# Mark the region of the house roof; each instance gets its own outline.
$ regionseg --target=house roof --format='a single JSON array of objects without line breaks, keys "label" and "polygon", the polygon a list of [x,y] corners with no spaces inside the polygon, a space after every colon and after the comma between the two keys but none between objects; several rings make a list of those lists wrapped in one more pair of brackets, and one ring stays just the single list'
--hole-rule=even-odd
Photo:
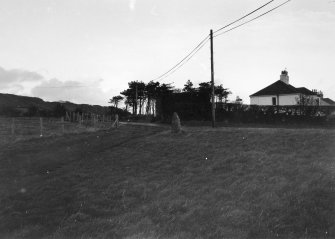
[{"label": "house roof", "polygon": [[270,85],[251,95],[249,96],[257,96],[270,95],[289,94],[295,94],[300,93],[306,95],[313,95],[317,94],[304,87],[301,87],[297,88],[280,80],[277,81]]},{"label": "house roof", "polygon": [[335,102],[329,98],[322,98],[322,100],[331,105],[335,105]]},{"label": "house roof", "polygon": [[317,93],[310,90],[304,87],[298,87],[300,88],[296,88],[298,93],[300,93],[306,95],[316,95]]},{"label": "house roof", "polygon": [[256,96],[269,95],[286,94],[290,94],[297,93],[297,92],[296,88],[288,84],[287,84],[280,80],[277,81],[270,85],[251,95],[249,96]]}]

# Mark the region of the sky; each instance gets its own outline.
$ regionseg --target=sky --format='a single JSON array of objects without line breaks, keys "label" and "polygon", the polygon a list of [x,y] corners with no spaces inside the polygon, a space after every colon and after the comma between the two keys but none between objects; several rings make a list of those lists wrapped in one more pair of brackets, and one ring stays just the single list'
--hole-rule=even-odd
[{"label": "sky", "polygon": [[[0,92],[39,97],[48,101],[70,101],[76,103],[107,105],[109,100],[126,88],[129,81],[137,81],[149,82],[167,71],[183,58],[209,34],[210,29],[216,30],[248,13],[270,0],[28,0],[0,0]],[[250,95],[278,80],[282,70],[287,69],[290,77],[290,84],[296,87],[304,87],[323,91],[325,97],[335,100],[335,0],[291,0],[289,3],[262,17],[241,27],[213,39],[215,84],[221,84],[233,93],[228,99],[233,100],[238,96],[248,105]],[[160,83],[172,83],[177,88],[182,88],[187,80],[191,80],[196,87],[199,82],[210,81],[210,47],[208,43],[182,67],[168,77],[163,79]],[[256,16],[286,1],[275,0],[252,16]]]}]

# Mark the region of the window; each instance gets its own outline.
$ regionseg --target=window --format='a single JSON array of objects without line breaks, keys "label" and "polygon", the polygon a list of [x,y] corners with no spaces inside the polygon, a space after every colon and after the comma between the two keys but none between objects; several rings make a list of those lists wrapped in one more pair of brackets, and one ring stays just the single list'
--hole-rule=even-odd
[{"label": "window", "polygon": [[276,102],[276,97],[272,97],[272,105],[277,105]]}]

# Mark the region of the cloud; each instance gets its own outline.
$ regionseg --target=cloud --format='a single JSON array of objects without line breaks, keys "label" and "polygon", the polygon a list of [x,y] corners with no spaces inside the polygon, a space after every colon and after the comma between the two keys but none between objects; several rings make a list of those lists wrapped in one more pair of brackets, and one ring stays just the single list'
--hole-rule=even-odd
[{"label": "cloud", "polygon": [[0,86],[1,92],[7,93],[18,94],[26,94],[27,92],[26,90],[27,86],[35,84],[40,82],[44,80],[43,76],[36,72],[19,69],[15,69],[7,70],[0,66]]},{"label": "cloud", "polygon": [[132,11],[134,11],[136,6],[136,0],[129,0],[129,9]]},{"label": "cloud", "polygon": [[7,70],[0,66],[0,92],[21,95],[33,96],[41,98],[48,101],[61,101],[59,100],[69,101],[76,103],[107,105],[110,98],[114,95],[120,94],[115,90],[104,90],[102,85],[104,84],[103,79],[97,78],[81,78],[77,80],[71,80],[63,81],[57,78],[47,79],[42,75],[37,72],[19,69],[15,69]]},{"label": "cloud", "polygon": [[4,68],[0,67],[0,83],[3,84],[22,82],[33,82],[40,81],[44,79],[43,76],[42,76],[36,72],[29,71],[25,70],[18,69],[6,70]]},{"label": "cloud", "polygon": [[43,82],[39,85],[35,87],[31,91],[32,95],[43,99],[49,101],[69,101],[75,103],[107,105],[110,98],[116,93],[111,90],[105,91],[101,88],[102,79],[92,79],[88,84],[86,79],[84,83],[80,81],[62,81],[58,79],[54,78]]}]

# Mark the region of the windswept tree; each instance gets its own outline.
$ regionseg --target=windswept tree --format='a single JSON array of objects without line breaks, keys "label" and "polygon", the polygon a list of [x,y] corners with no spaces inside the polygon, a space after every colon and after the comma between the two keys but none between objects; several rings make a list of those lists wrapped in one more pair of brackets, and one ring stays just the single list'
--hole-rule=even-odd
[{"label": "windswept tree", "polygon": [[[226,101],[228,96],[232,92],[228,91],[228,88],[223,88],[222,84],[220,85],[215,85],[214,88],[214,95],[218,97],[219,101],[222,102],[224,98]],[[201,92],[205,92],[211,95],[212,93],[211,82],[201,82],[203,83],[199,83],[199,86],[198,91]]]},{"label": "windswept tree", "polygon": [[126,108],[128,111],[128,107],[132,107],[132,114],[135,115],[136,109],[136,94],[134,90],[130,88],[127,89],[119,93],[122,95],[124,95],[125,99]]},{"label": "windswept tree", "polygon": [[161,84],[161,85],[157,87],[157,96],[159,97],[168,95],[172,93],[173,91],[173,86],[170,85],[172,84],[166,84],[165,83]]},{"label": "windswept tree", "polygon": [[201,82],[200,84],[199,82],[198,92],[203,93],[205,93],[211,95],[211,82]]},{"label": "windswept tree", "polygon": [[[169,98],[173,97],[173,93],[181,93],[181,90],[176,89],[170,84],[161,84],[158,82],[151,81],[146,84],[143,82],[136,81],[132,81],[128,83],[128,89],[124,90],[120,94],[124,96],[124,101],[127,111],[128,107],[132,107],[132,115],[141,114],[151,114],[155,115],[160,112],[156,112],[157,108],[164,112],[164,107],[168,107]],[[189,80],[185,84],[182,91],[185,93],[192,93],[192,97],[196,97],[201,98],[204,103],[210,101],[211,93],[211,82],[204,82],[200,83],[198,88],[193,87],[193,83]],[[221,85],[215,87],[215,96],[222,102],[223,99],[226,99],[230,92]],[[110,103],[116,103],[118,98],[113,97]]]},{"label": "windswept tree", "polygon": [[158,93],[158,88],[160,85],[160,83],[158,82],[151,81],[146,85],[145,89],[146,97],[147,97],[146,114],[155,114],[155,104],[157,99]]},{"label": "windswept tree", "polygon": [[130,103],[127,98],[126,98],[124,102],[125,106],[124,110],[128,112],[128,108],[130,105]]},{"label": "windswept tree", "polygon": [[193,93],[195,92],[195,88],[193,86],[193,82],[192,84],[191,80],[188,80],[185,84],[183,89],[181,90],[184,92]]},{"label": "windswept tree", "polygon": [[220,103],[222,103],[224,98],[224,103],[226,103],[229,95],[230,93],[231,95],[231,91],[228,91],[228,88],[223,88],[222,83],[221,85],[215,86],[214,91],[215,96],[218,98]]},{"label": "windswept tree", "polygon": [[137,101],[139,104],[139,115],[142,115],[143,111],[142,109],[145,108],[142,106],[144,106],[146,98],[146,94],[145,91],[146,85],[145,83],[141,81],[142,82],[135,82],[137,83],[135,87],[136,87]]},{"label": "windswept tree", "polygon": [[[133,115],[136,115],[138,111],[138,108],[140,114],[142,113],[142,109],[145,102],[146,95],[145,94],[145,83],[136,81],[132,81],[128,83],[128,89],[124,90],[125,91],[120,92],[120,94],[125,96],[127,104],[132,107],[132,111]],[[139,105],[139,109],[138,107]]]},{"label": "windswept tree", "polygon": [[[214,88],[214,95],[216,104],[218,107],[218,105],[217,98],[221,104],[227,102],[229,94],[231,94],[231,91],[228,90],[228,88],[223,88],[222,84],[220,85],[215,85]],[[198,92],[206,95],[210,97],[211,97],[212,93],[212,87],[211,82],[201,82],[203,83],[199,83],[199,85]]]},{"label": "windswept tree", "polygon": [[113,104],[116,109],[118,109],[118,106],[119,102],[123,100],[125,98],[120,95],[116,95],[118,96],[113,96],[112,99],[110,99],[109,103]]},{"label": "windswept tree", "polygon": [[166,102],[171,95],[173,91],[173,86],[170,85],[172,84],[166,84],[164,83],[156,87],[157,96],[156,101],[156,112],[159,115],[166,111],[165,110]]}]

